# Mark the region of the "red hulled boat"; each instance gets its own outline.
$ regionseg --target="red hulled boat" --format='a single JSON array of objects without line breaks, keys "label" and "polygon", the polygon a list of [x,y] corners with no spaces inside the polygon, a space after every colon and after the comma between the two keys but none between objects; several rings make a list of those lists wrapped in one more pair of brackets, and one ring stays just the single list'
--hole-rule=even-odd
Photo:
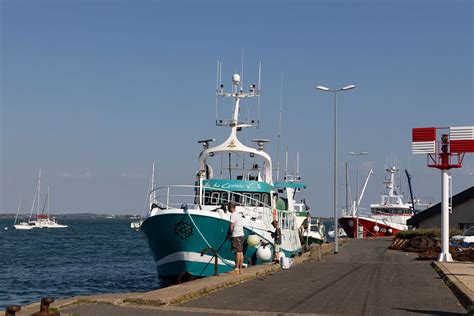
[{"label": "red hulled boat", "polygon": [[414,215],[412,204],[403,202],[403,196],[398,193],[398,189],[395,183],[395,174],[400,170],[395,167],[385,169],[389,175],[389,179],[385,182],[387,193],[381,195],[381,200],[379,204],[370,204],[371,213],[366,215],[364,214],[359,215],[356,207],[351,215],[344,215],[339,219],[339,223],[349,237],[355,238],[358,230],[359,232],[359,237],[372,237],[395,236],[399,231],[408,229],[407,220]]}]

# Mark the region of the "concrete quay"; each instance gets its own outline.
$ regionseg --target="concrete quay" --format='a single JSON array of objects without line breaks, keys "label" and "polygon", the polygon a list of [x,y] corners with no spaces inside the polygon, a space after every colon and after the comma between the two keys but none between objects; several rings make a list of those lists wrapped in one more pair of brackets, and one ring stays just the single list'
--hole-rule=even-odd
[{"label": "concrete quay", "polygon": [[[279,265],[271,264],[254,266],[245,269],[241,275],[224,274],[205,278],[148,292],[138,293],[116,293],[85,296],[79,296],[58,300],[51,304],[51,307],[60,309],[62,315],[74,314],[87,315],[120,315],[120,310],[123,309],[130,313],[130,309],[137,310],[132,314],[146,315],[146,311],[141,309],[150,309],[160,307],[160,311],[165,312],[163,307],[184,302],[225,288],[240,284],[249,280],[271,274],[281,270]],[[22,316],[31,314],[39,310],[40,303],[35,303],[24,307],[16,315]],[[298,265],[311,259],[309,252],[295,258],[294,265]],[[333,244],[324,244],[321,248],[321,254],[325,255],[333,251]],[[77,308],[81,309],[82,312],[74,312]],[[349,240],[342,240],[342,246]],[[84,313],[82,310],[84,308],[88,310]],[[125,313],[122,315],[131,315]]]},{"label": "concrete quay", "polygon": [[[250,268],[241,275],[221,275],[145,293],[115,294],[73,298],[56,302],[55,306],[61,308],[61,315],[111,315],[115,316],[128,315],[181,315],[185,314],[202,315],[305,315],[309,314],[370,315],[466,315],[466,310],[428,261],[416,260],[417,254],[387,249],[392,239],[366,239],[352,241],[342,247],[337,255],[330,254],[323,257],[321,261],[310,261],[308,253],[296,260],[296,265],[289,270],[282,270],[276,265],[259,266]],[[472,284],[472,273],[467,271],[471,267],[465,264],[461,266],[449,264],[450,274],[463,280],[463,284]],[[37,306],[31,310],[25,310],[18,315],[25,315],[38,310]],[[332,252],[331,246],[324,246],[325,252]]]},{"label": "concrete quay", "polygon": [[433,262],[433,266],[460,301],[470,315],[474,315],[474,263],[470,262]]}]

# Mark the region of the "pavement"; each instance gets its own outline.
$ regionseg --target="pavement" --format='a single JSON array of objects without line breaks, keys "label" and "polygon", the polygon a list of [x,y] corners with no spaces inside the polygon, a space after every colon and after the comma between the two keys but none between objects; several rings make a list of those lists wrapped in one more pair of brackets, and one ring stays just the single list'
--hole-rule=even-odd
[{"label": "pavement", "polygon": [[[61,309],[61,315],[75,314],[86,315],[129,315],[130,309],[138,309],[137,313],[141,315],[143,308],[147,309],[160,307],[160,313],[165,313],[163,307],[187,301],[237,284],[281,270],[279,266],[274,264],[268,264],[255,266],[245,269],[241,275],[222,274],[218,276],[214,276],[200,279],[193,281],[148,292],[140,293],[116,293],[97,295],[83,296],[79,296],[57,300],[50,306]],[[34,303],[23,307],[21,311],[17,313],[18,316],[29,315],[39,310],[39,303]],[[306,253],[299,257],[295,258],[295,265],[305,262],[310,260],[310,254]],[[331,252],[333,248],[333,244],[324,244],[320,250],[323,255]],[[173,309],[167,312],[167,314],[176,312]],[[343,245],[348,240],[342,240]],[[124,309],[122,314],[120,313],[122,307]],[[205,314],[211,313],[206,310]]]},{"label": "pavement", "polygon": [[308,261],[308,255],[297,260],[298,264],[288,270],[280,270],[277,265],[253,267],[240,276],[225,275],[203,279],[147,293],[114,294],[83,298],[78,298],[58,301],[55,306],[61,307],[61,315],[110,315],[114,316],[129,315],[181,315],[185,314],[200,315],[288,315],[323,314],[374,315],[465,315],[466,311],[458,300],[429,262],[416,260],[416,254],[388,250],[391,239],[365,239],[352,241],[340,248],[339,254],[324,256],[321,262]]},{"label": "pavement", "polygon": [[474,263],[470,262],[433,262],[433,266],[460,301],[469,313],[469,314],[474,315]]},{"label": "pavement", "polygon": [[387,249],[392,240],[386,239],[365,239],[363,240],[353,240],[346,246],[341,248],[339,254],[325,257],[322,262],[309,262],[295,267],[288,271],[282,271],[230,288],[185,303],[180,306],[199,308],[206,307],[216,309],[256,311],[265,311],[279,313],[314,313],[364,315],[403,315],[407,314],[446,315],[465,315],[466,311],[455,296],[427,261],[416,260],[416,254]]}]

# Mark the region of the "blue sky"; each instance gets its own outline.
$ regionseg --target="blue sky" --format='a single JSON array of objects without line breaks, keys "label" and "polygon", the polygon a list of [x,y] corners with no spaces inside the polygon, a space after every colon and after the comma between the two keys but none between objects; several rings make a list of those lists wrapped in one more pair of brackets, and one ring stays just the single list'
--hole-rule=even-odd
[{"label": "blue sky", "polygon": [[[408,167],[413,175],[416,196],[439,198],[440,172],[426,168],[424,157],[410,155],[411,127],[473,125],[473,9],[471,1],[108,1],[20,1],[2,0],[1,5],[1,165],[0,212],[13,211],[21,194],[31,204],[38,170],[42,167],[44,183],[50,184],[52,212],[60,213],[89,211],[119,213],[140,212],[144,202],[152,161],[156,159],[158,185],[192,183],[197,169],[198,140],[211,137],[223,140],[228,131],[214,126],[215,65],[218,58],[223,61],[223,80],[241,67],[241,49],[245,50],[244,81],[256,80],[258,61],[262,61],[261,129],[245,132],[245,138],[264,137],[272,139],[267,149],[275,158],[281,69],[284,73],[282,147],[289,145],[291,166],[298,150],[301,156],[301,175],[308,185],[306,197],[314,215],[330,215],[332,211],[332,97],[313,89],[319,83],[333,88],[355,83],[358,88],[339,96],[339,149],[341,198],[343,193],[343,163],[349,160],[351,177],[355,179],[355,159],[345,154],[349,151],[369,151],[361,161],[360,183],[372,166],[376,175],[370,180],[363,205],[378,201],[387,158],[395,156],[401,169]],[[466,156],[464,169],[453,171],[455,193],[473,185],[474,159]]]}]

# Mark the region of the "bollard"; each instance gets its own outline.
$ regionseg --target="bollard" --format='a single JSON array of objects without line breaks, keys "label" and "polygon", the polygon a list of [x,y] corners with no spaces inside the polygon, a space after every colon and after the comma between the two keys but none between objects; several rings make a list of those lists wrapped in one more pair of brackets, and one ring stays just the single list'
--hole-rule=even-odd
[{"label": "bollard", "polygon": [[58,312],[50,312],[49,309],[50,304],[54,302],[55,300],[52,298],[42,298],[40,307],[40,311],[30,315],[33,316],[60,316],[60,313]]},{"label": "bollard", "polygon": [[15,313],[21,310],[21,306],[15,305],[11,306],[6,306],[5,315],[6,316],[15,316]]},{"label": "bollard", "polygon": [[311,244],[310,247],[310,256],[312,261],[321,261],[321,245],[317,244]]}]

